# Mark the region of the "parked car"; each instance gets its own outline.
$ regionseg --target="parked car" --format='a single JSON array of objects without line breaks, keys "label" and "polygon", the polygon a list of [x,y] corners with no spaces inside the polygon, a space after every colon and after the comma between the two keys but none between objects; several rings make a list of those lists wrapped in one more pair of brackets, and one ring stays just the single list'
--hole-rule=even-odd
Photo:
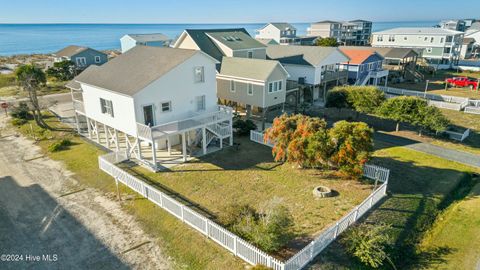
[{"label": "parked car", "polygon": [[446,79],[446,84],[457,87],[468,87],[471,89],[478,89],[478,81],[467,77],[452,77],[454,78],[450,78]]}]

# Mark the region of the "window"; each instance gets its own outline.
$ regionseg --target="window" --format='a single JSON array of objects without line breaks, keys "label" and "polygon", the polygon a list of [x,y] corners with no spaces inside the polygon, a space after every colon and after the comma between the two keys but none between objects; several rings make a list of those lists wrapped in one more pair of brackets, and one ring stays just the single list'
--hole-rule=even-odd
[{"label": "window", "polygon": [[425,36],[424,41],[427,41],[428,39],[428,37],[426,37]]},{"label": "window", "polygon": [[395,42],[395,35],[389,35],[389,42]]},{"label": "window", "polygon": [[253,84],[249,83],[248,82],[247,89],[247,94],[251,96],[253,95]]},{"label": "window", "polygon": [[248,51],[247,54],[247,58],[253,58],[253,51]]},{"label": "window", "polygon": [[277,91],[281,91],[282,89],[282,81],[279,81],[278,83],[278,87]]},{"label": "window", "polygon": [[206,106],[206,100],[205,95],[201,95],[203,96],[197,96],[196,99],[196,109],[197,111],[201,111],[205,110]]},{"label": "window", "polygon": [[200,83],[205,81],[204,74],[204,67],[202,66],[200,67],[195,67],[194,75],[195,77],[195,81],[196,83]]},{"label": "window", "polygon": [[274,88],[273,86],[274,91],[277,91],[278,87],[278,82],[274,82]]},{"label": "window", "polygon": [[426,52],[428,53],[432,53],[432,48],[426,48]]},{"label": "window", "polygon": [[100,98],[101,112],[104,114],[108,114],[112,117],[114,117],[113,104],[111,100],[107,100],[102,98]]},{"label": "window", "polygon": [[161,105],[161,112],[170,112],[172,108],[171,107],[171,102],[169,101],[167,102],[162,102]]},{"label": "window", "polygon": [[445,48],[444,49],[444,53],[450,53],[451,52],[451,48],[447,48],[449,47]]},{"label": "window", "polygon": [[373,70],[373,63],[369,63],[368,65],[368,69],[369,71]]},{"label": "window", "polygon": [[379,42],[383,42],[383,35],[378,35],[377,38],[378,43]]},{"label": "window", "polygon": [[99,56],[95,56],[94,59],[95,63],[100,63],[101,61],[101,57]]},{"label": "window", "polygon": [[274,82],[269,82],[268,87],[268,92],[271,93],[275,92],[280,91],[282,90],[282,86],[283,82],[281,81],[276,81]]},{"label": "window", "polygon": [[407,36],[404,36],[404,40],[406,41],[407,40]]},{"label": "window", "polygon": [[431,36],[430,43],[433,43],[434,41],[434,37],[432,37]]},{"label": "window", "polygon": [[84,67],[82,66],[86,66],[86,58],[84,57],[78,57],[77,56],[76,61],[77,66]]},{"label": "window", "polygon": [[273,92],[273,84],[271,81],[268,86],[268,92],[271,93]]},{"label": "window", "polygon": [[230,92],[235,92],[236,88],[235,90],[235,81],[231,80],[230,83]]},{"label": "window", "polygon": [[443,43],[444,42],[444,38],[443,37],[440,39],[440,43]]}]

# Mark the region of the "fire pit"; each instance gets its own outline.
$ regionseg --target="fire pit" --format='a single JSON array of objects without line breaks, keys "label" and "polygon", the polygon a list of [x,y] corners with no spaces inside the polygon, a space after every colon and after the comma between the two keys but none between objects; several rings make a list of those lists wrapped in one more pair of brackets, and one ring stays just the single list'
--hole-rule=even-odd
[{"label": "fire pit", "polygon": [[333,193],[331,189],[327,187],[323,186],[317,186],[313,191],[314,196],[318,197],[319,198],[333,197]]}]

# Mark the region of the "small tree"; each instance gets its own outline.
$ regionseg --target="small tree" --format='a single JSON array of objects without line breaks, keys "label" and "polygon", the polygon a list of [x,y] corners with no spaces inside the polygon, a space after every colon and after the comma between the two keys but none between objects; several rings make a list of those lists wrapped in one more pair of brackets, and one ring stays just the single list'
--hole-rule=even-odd
[{"label": "small tree", "polygon": [[29,99],[32,105],[32,114],[37,124],[41,127],[45,128],[49,128],[42,118],[41,109],[38,100],[37,95],[37,91],[41,84],[46,85],[46,76],[44,72],[39,68],[38,68],[33,65],[29,64],[30,65],[23,65],[18,68],[15,73],[17,81],[25,91],[28,91]]},{"label": "small tree", "polygon": [[339,45],[336,39],[331,37],[327,37],[329,38],[318,38],[315,44],[316,46],[329,47],[338,47]]},{"label": "small tree", "polygon": [[386,249],[394,243],[389,233],[391,226],[383,224],[375,225],[362,223],[362,224],[351,227],[345,233],[341,239],[341,242],[345,248],[348,254],[357,258],[368,267],[374,268],[378,268],[383,265],[384,261],[387,260],[395,270],[396,269],[393,263],[386,253]]},{"label": "small tree", "polygon": [[374,113],[378,108],[385,100],[384,93],[376,87],[368,86],[350,86],[346,87],[348,95],[347,96],[347,100],[354,110],[361,113]]},{"label": "small tree", "polygon": [[348,90],[343,87],[336,87],[329,91],[328,91],[326,99],[326,107],[342,109],[343,108],[349,108],[352,106],[351,105],[348,101]]},{"label": "small tree", "polygon": [[393,120],[397,122],[396,129],[397,133],[399,130],[399,122],[406,122],[414,125],[418,125],[422,121],[421,108],[424,108],[428,106],[427,101],[416,97],[403,96],[389,99],[380,106],[377,111],[377,114],[382,117]]},{"label": "small tree", "polygon": [[432,106],[421,107],[420,113],[422,117],[421,122],[420,120],[419,126],[423,129],[431,131],[437,133],[445,131],[450,123],[449,119],[444,116],[440,109],[437,108]]},{"label": "small tree", "polygon": [[363,172],[363,165],[369,160],[373,147],[373,131],[366,123],[360,122],[356,122],[338,121],[329,131],[330,140],[333,145],[333,152],[330,159],[341,171],[346,173],[351,176],[360,177]]},{"label": "small tree", "polygon": [[63,81],[72,80],[76,74],[75,64],[72,61],[66,60],[65,61],[53,63],[55,65],[47,70],[47,74],[48,76],[56,78],[58,80]]}]

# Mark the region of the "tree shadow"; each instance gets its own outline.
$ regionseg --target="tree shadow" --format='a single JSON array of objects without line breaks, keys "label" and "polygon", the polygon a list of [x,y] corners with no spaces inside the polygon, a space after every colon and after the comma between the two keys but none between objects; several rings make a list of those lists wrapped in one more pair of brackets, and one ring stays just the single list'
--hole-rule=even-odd
[{"label": "tree shadow", "polygon": [[[36,184],[28,186],[19,186],[13,176],[0,177],[0,250],[2,254],[23,254],[24,261],[5,263],[0,263],[2,269],[28,269],[32,268],[39,269],[76,269],[80,268],[97,269],[131,269],[123,262],[110,249],[76,218],[65,209],[40,186]],[[53,254],[57,254],[57,261],[46,261],[30,262],[26,261],[26,254],[35,256],[50,255],[53,259]]]}]

